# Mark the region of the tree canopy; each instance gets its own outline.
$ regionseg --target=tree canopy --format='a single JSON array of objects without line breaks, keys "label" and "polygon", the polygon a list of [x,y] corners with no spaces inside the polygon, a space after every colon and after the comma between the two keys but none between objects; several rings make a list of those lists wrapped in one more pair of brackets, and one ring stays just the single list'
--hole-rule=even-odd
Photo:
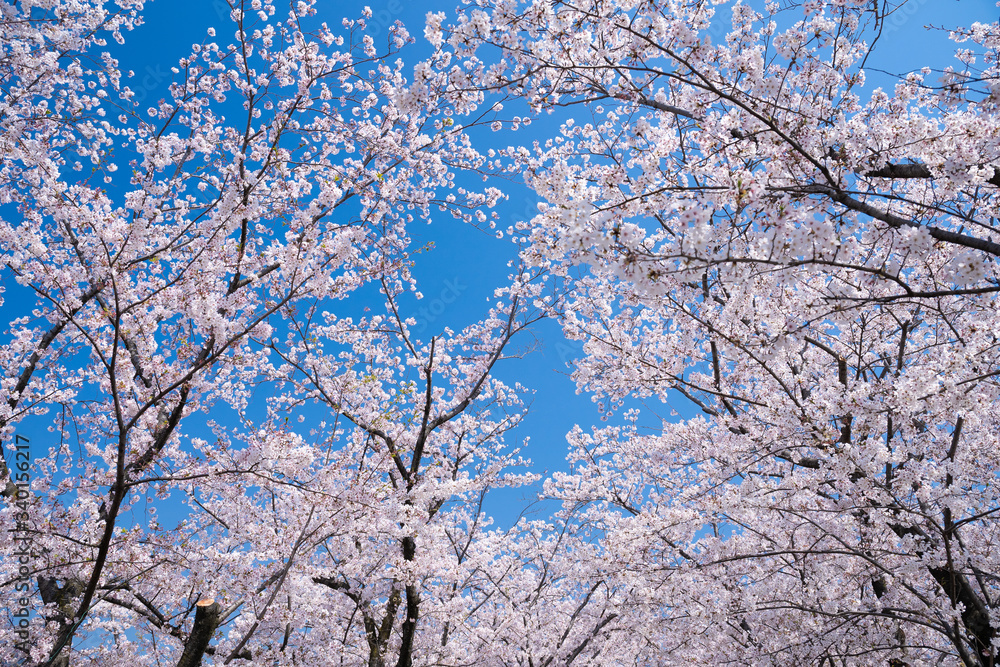
[{"label": "tree canopy", "polygon": [[[1000,24],[953,26],[957,66],[934,62],[872,90],[866,68],[890,42],[885,27],[906,2],[857,0],[755,2],[480,0],[447,14],[427,14],[424,57],[404,63],[413,38],[399,22],[373,39],[370,12],[335,23],[319,3],[231,0],[224,19],[174,67],[167,96],[139,101],[129,70],[110,53],[141,22],[142,0],[24,0],[0,5],[0,244],[5,346],[0,349],[2,588],[7,630],[0,635],[0,663],[25,666],[270,665],[931,665],[995,666],[1000,645],[1000,384],[1000,272]],[[581,424],[567,434],[568,466],[543,477],[542,496],[557,503],[551,516],[496,526],[482,508],[489,490],[538,482],[520,442],[529,388],[496,376],[542,319],[554,319],[581,348],[571,378],[615,417],[611,424]],[[539,196],[538,212],[499,232],[511,240],[510,273],[474,322],[461,330],[417,324],[409,295],[421,288],[413,267],[426,259],[414,226],[446,217],[491,229],[512,178]],[[636,401],[669,403],[681,394],[700,414],[649,428]],[[43,417],[54,429],[46,448],[23,445],[18,426]]]}]

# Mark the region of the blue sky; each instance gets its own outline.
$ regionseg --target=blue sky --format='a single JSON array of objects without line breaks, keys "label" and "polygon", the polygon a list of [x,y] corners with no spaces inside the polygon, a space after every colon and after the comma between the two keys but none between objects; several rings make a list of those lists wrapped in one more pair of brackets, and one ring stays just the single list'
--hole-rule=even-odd
[{"label": "blue sky", "polygon": [[[488,298],[496,287],[503,285],[516,249],[508,240],[498,240],[493,233],[461,224],[442,213],[428,225],[418,221],[414,227],[417,244],[433,240],[435,250],[419,257],[415,272],[425,299],[413,306],[418,318],[417,332],[426,339],[446,325],[456,330],[484,316]],[[555,322],[545,322],[515,344],[521,348],[535,348],[522,359],[508,362],[497,370],[500,378],[509,382],[517,381],[535,390],[529,416],[512,439],[532,438],[525,454],[534,460],[537,473],[565,468],[566,434],[576,422],[587,428],[601,419],[591,398],[576,393],[566,364],[581,350],[579,344],[564,340]],[[151,103],[162,96],[172,77],[170,67],[189,52],[191,44],[204,41],[209,25],[219,29],[218,42],[226,42],[229,36],[226,4],[220,0],[157,0],[146,5],[146,24],[126,36],[127,45],[117,52],[123,69],[136,72],[129,86],[138,91],[137,98]],[[876,68],[898,74],[928,65],[939,69],[951,62],[952,48],[945,32],[924,30],[924,25],[961,25],[997,19],[997,9],[992,0],[913,0],[889,18],[875,57],[869,61],[869,90],[880,84],[890,89],[892,78],[875,73]],[[319,0],[319,19],[334,26],[343,16],[357,17],[367,3],[371,8],[370,30],[377,41],[394,21],[401,20],[419,42],[412,48],[404,49],[402,56],[409,66],[430,50],[422,37],[424,16],[431,11],[444,11],[453,17],[455,0],[414,1],[408,0],[377,0],[370,2],[333,2]],[[499,209],[501,228],[533,215],[537,199],[524,186],[514,183],[504,189],[510,197]],[[495,494],[486,510],[507,524],[521,511],[532,492],[519,491]],[[648,413],[646,423],[656,424],[675,407],[684,417],[694,412],[680,399],[675,406],[650,406],[657,414]],[[34,441],[44,444],[47,418],[34,419],[25,432]],[[512,139],[530,142],[540,130],[538,125]]]}]

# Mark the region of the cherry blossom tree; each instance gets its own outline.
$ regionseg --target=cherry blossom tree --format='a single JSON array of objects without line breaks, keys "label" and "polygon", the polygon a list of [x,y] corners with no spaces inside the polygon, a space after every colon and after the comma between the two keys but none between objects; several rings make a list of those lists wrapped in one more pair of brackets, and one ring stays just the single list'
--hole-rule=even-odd
[{"label": "cherry blossom tree", "polygon": [[[275,359],[264,371],[279,386],[269,393],[265,419],[228,428],[214,423],[214,441],[194,439],[194,452],[173,451],[162,465],[172,473],[149,481],[152,485],[177,484],[187,493],[194,511],[177,530],[161,530],[154,549],[148,532],[143,547],[116,575],[126,583],[106,598],[107,625],[142,631],[133,645],[118,650],[123,659],[132,661],[185,648],[178,665],[195,664],[206,654],[223,663],[241,660],[257,663],[406,665],[439,662],[450,664],[468,653],[467,628],[477,626],[477,598],[492,588],[481,573],[495,556],[490,547],[508,538],[491,534],[481,505],[489,488],[520,485],[536,477],[512,470],[525,467],[516,450],[503,447],[504,436],[523,416],[518,390],[489,377],[493,366],[504,357],[511,338],[531,322],[518,295],[502,301],[484,321],[458,334],[446,331],[422,345],[408,331],[413,322],[400,317],[394,287],[387,280],[388,312],[356,321],[317,311],[306,314],[284,339],[255,341]],[[288,415],[303,414],[311,402],[319,402],[326,417],[306,437],[295,432]],[[192,608],[193,594],[204,602],[205,613],[189,632],[179,620]],[[182,579],[190,592],[186,598],[163,595]],[[209,642],[218,628],[222,637]]]},{"label": "cherry blossom tree", "polygon": [[[889,92],[866,89],[866,68],[878,58],[892,2],[482,2],[448,17],[430,13],[424,32],[434,55],[408,70],[397,56],[411,37],[398,23],[376,44],[363,17],[330,28],[309,3],[235,2],[217,43],[214,29],[179,62],[165,98],[143,109],[105,38],[121,41],[141,20],[139,0],[23,0],[0,7],[0,248],[8,322],[0,362],[3,519],[19,539],[4,541],[2,591],[12,632],[0,635],[1,660],[16,665],[612,665],[631,664],[996,665],[998,581],[998,277],[997,23],[956,29],[957,66],[904,74]],[[545,495],[563,502],[552,518],[496,529],[482,510],[489,489],[533,482],[511,432],[523,418],[525,388],[494,375],[526,328],[551,313],[583,347],[573,377],[618,424],[570,432],[570,468],[545,480]],[[536,217],[517,224],[521,255],[479,322],[415,334],[412,223],[437,211],[482,225],[503,195],[496,187],[466,188],[461,175],[521,174],[544,201]],[[529,146],[477,149],[478,126],[517,129],[546,111],[559,118],[558,132]],[[42,420],[53,425],[52,448],[32,451],[30,482],[12,465],[19,429]],[[668,404],[682,396],[703,414],[652,429],[626,401]]]},{"label": "cherry blossom tree", "polygon": [[[140,21],[141,2],[57,1],[3,6],[0,251],[7,299],[0,410],[4,460],[12,462],[20,427],[45,420],[54,426],[50,449],[34,446],[30,476],[3,472],[4,519],[20,539],[4,541],[3,594],[10,628],[0,636],[2,662],[13,665],[266,664],[410,664],[467,660],[481,609],[505,577],[484,575],[509,533],[493,531],[480,506],[489,488],[534,480],[503,435],[521,421],[523,389],[493,379],[493,366],[517,352],[510,341],[538,317],[534,303],[546,288],[542,269],[515,271],[483,320],[458,333],[445,329],[419,341],[401,296],[416,290],[409,225],[437,208],[466,222],[483,222],[502,195],[498,188],[455,188],[456,172],[488,172],[465,130],[453,117],[475,111],[476,96],[448,93],[446,76],[418,64],[411,75],[395,55],[411,38],[399,24],[377,45],[360,17],[333,28],[318,20],[311,2],[298,2],[286,15],[273,3],[236,2],[218,43],[213,29],[179,61],[166,97],[144,109],[104,40],[120,40]],[[360,302],[382,313],[354,320],[345,313]]]},{"label": "cherry blossom tree", "polygon": [[578,3],[482,2],[464,11],[454,25],[428,24],[429,38],[439,45],[439,66],[475,72],[473,87],[522,98],[536,111],[559,114],[560,131],[533,149],[504,152],[545,202],[525,230],[528,263],[574,280],[574,290],[557,307],[568,335],[584,343],[574,378],[612,413],[630,397],[667,403],[685,395],[704,414],[648,432],[631,412],[625,425],[570,434],[572,470],[549,479],[547,490],[599,535],[608,570],[629,594],[613,624],[637,629],[658,652],[660,664],[996,664],[1000,588],[997,383],[998,195],[997,51],[1000,26],[980,23],[950,33],[959,46],[954,66],[905,74],[888,90],[865,88],[866,66],[877,61],[888,14],[902,3],[860,1],[739,3],[672,0],[658,3],[594,1]]}]

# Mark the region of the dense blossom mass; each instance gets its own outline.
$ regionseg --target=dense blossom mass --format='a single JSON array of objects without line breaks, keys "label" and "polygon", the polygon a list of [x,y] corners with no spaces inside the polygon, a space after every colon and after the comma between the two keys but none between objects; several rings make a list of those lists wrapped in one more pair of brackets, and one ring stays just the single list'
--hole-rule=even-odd
[{"label": "dense blossom mass", "polygon": [[[30,666],[385,665],[996,665],[1000,644],[1000,349],[1000,227],[1000,25],[953,26],[956,57],[872,88],[865,70],[889,44],[886,26],[906,0],[520,2],[484,0],[426,18],[424,60],[404,65],[410,34],[398,23],[375,41],[363,15],[336,23],[313,2],[230,1],[231,13],[178,61],[164,97],[148,100],[115,49],[142,20],[143,0],[24,0],[0,5],[0,250],[4,327],[0,364],[2,623],[0,664]],[[572,376],[611,420],[569,432],[569,465],[541,482],[553,516],[500,529],[481,510],[489,490],[537,482],[517,442],[528,389],[494,375],[541,318],[553,318],[582,346]],[[493,230],[509,178],[521,178],[543,203],[511,229],[511,273],[473,323],[461,330],[416,324],[413,224],[445,217]],[[701,414],[650,428],[635,403],[674,402],[679,394]],[[52,426],[50,441],[22,456],[25,427]]]}]

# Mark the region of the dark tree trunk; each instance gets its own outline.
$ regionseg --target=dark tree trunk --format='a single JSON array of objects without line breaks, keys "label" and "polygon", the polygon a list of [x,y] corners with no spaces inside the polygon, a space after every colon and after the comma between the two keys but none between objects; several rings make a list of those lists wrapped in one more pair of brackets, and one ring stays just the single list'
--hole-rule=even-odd
[{"label": "dark tree trunk", "polygon": [[194,626],[185,644],[184,650],[178,662],[176,667],[200,667],[202,659],[216,630],[222,621],[221,614],[221,606],[216,602],[209,600],[197,602]]}]

